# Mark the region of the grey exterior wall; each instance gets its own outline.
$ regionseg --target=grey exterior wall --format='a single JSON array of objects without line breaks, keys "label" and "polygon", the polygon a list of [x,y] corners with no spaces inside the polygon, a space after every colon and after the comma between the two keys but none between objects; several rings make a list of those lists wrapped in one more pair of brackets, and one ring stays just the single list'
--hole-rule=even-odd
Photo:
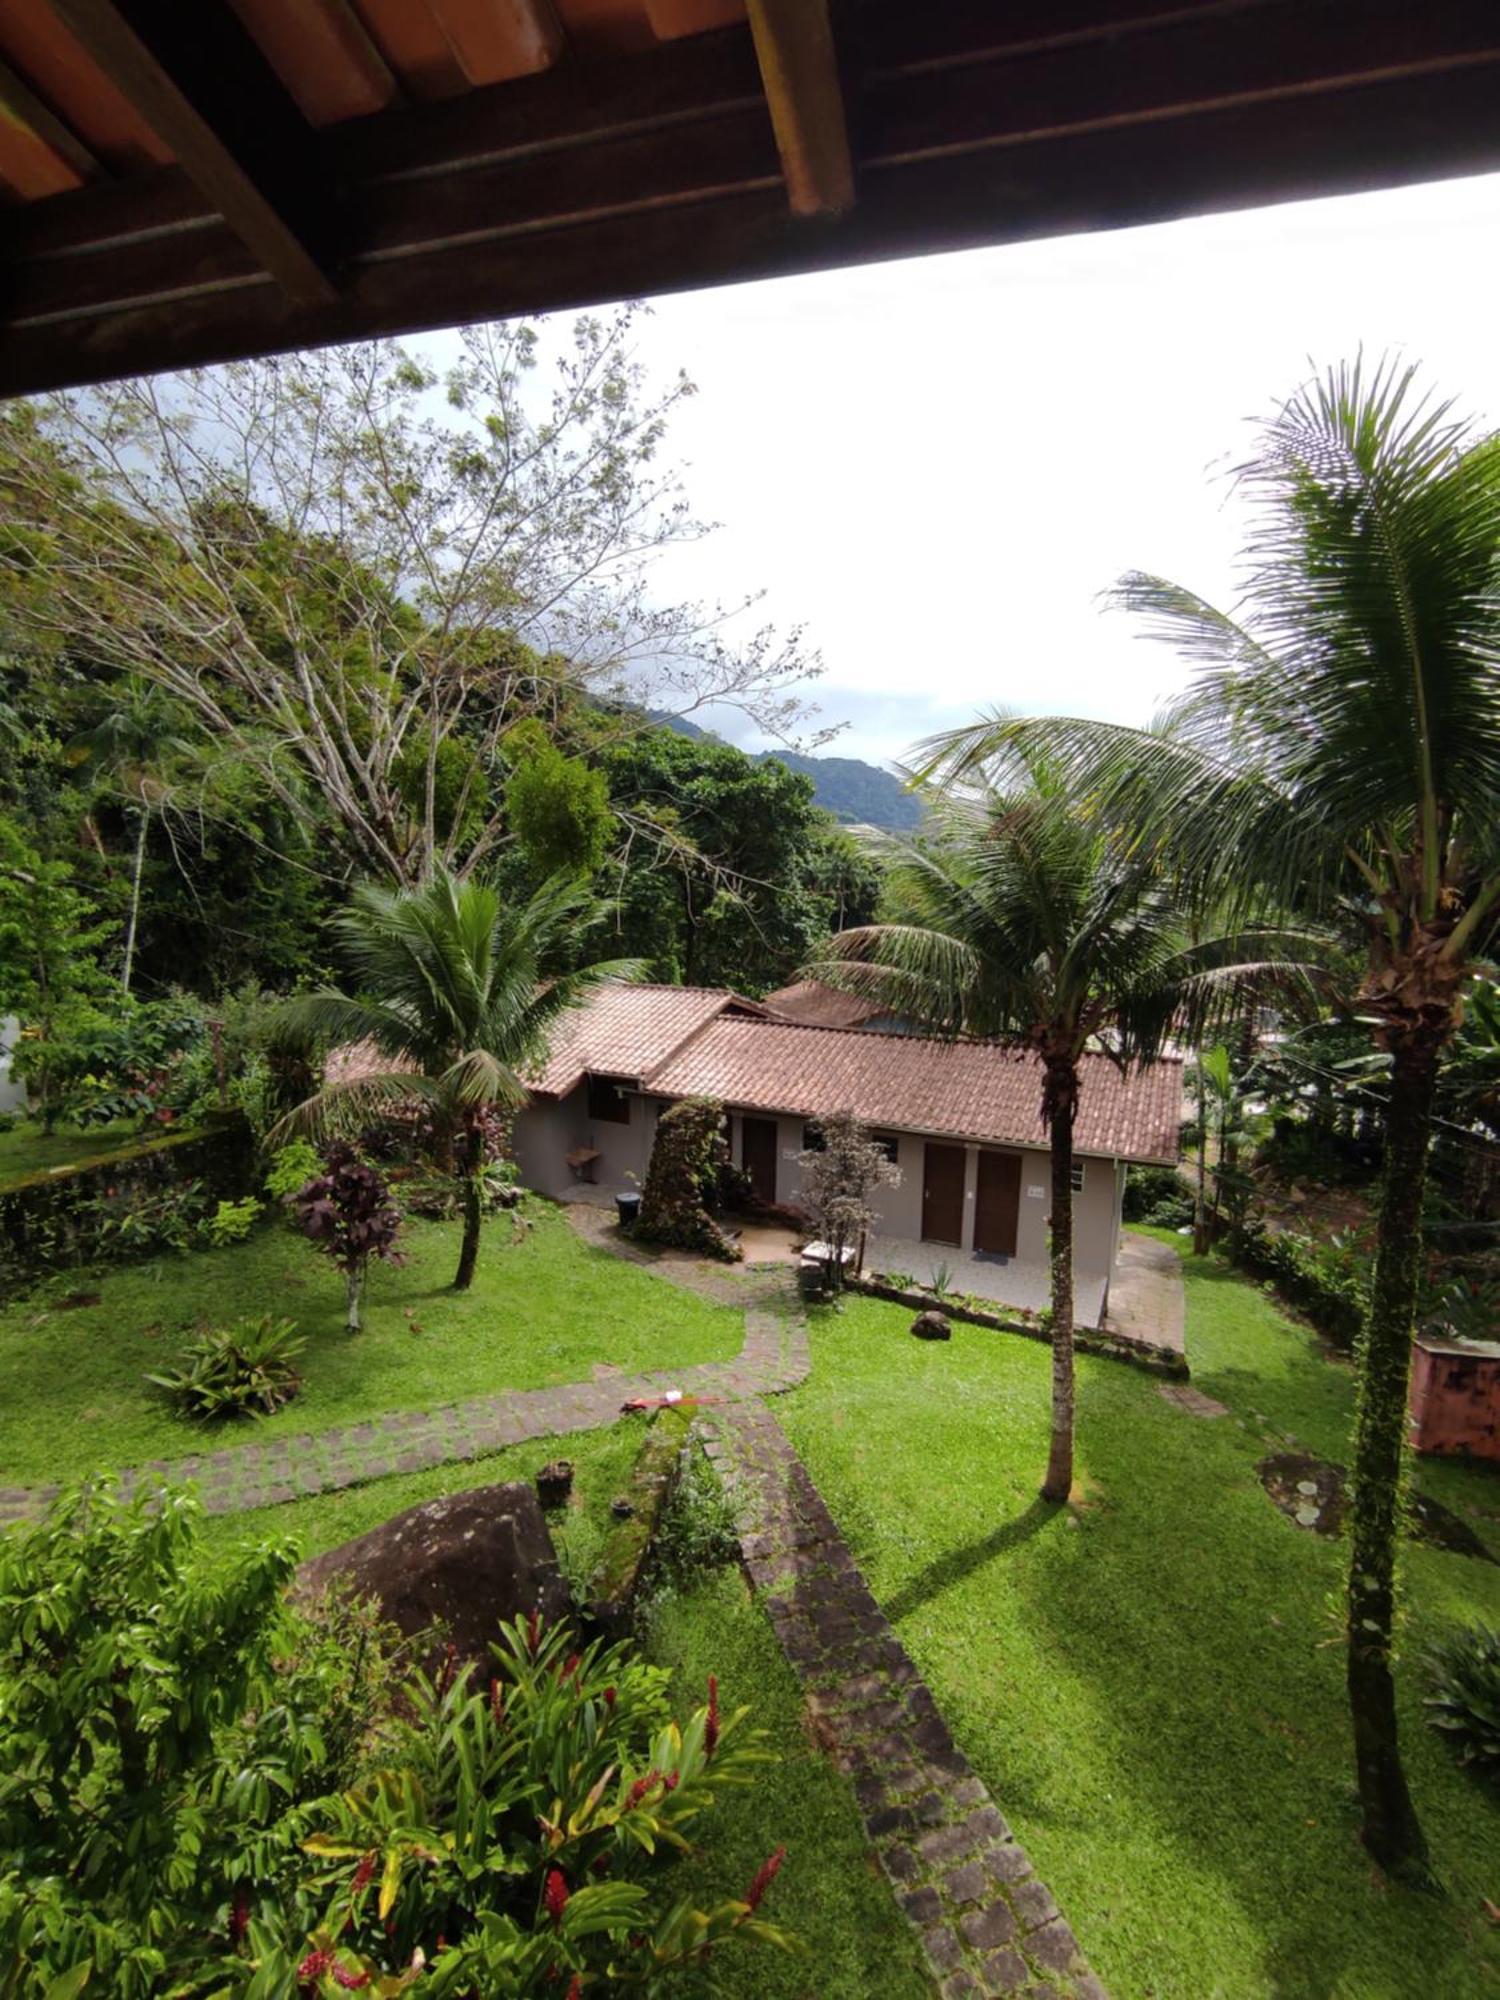
[{"label": "grey exterior wall", "polygon": [[634,1184],[626,1176],[633,1175],[643,1183],[655,1133],[657,1102],[628,1094],[629,1123],[592,1120],[589,1115],[587,1086],[584,1082],[562,1100],[534,1099],[517,1117],[512,1140],[523,1183],[541,1192],[558,1196],[576,1180],[566,1161],[567,1153],[585,1145],[598,1148],[602,1157],[593,1166],[593,1178],[601,1185],[622,1190]]},{"label": "grey exterior wall", "polygon": [[[630,1095],[628,1125],[589,1120],[586,1083],[561,1100],[534,1100],[515,1120],[514,1147],[524,1183],[544,1193],[559,1196],[575,1181],[565,1155],[586,1144],[601,1150],[593,1175],[600,1185],[617,1191],[644,1182],[662,1100]],[[1117,1252],[1125,1169],[1123,1162],[1092,1158],[1083,1161],[1084,1181],[1074,1203],[1075,1270],[1080,1278],[1107,1286]],[[896,1133],[901,1183],[876,1196],[877,1239],[921,1240],[925,1138],[917,1133]],[[1047,1218],[1050,1207],[1050,1160],[1045,1148],[992,1148],[1021,1154],[1022,1165],[1015,1265],[1044,1270],[1047,1263]],[[803,1150],[804,1120],[784,1115],[777,1117],[777,1201],[795,1205],[802,1190],[798,1156]],[[967,1145],[962,1251],[972,1250],[980,1146]],[[731,1157],[743,1163],[743,1113],[731,1112]]]}]

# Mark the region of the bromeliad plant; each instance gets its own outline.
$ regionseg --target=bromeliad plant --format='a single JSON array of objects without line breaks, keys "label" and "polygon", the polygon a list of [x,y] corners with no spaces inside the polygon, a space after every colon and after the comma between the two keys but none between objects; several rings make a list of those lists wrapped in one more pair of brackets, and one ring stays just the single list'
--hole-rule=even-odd
[{"label": "bromeliad plant", "polygon": [[187,1344],[177,1368],[148,1374],[146,1378],[186,1415],[203,1421],[272,1414],[291,1400],[302,1386],[297,1363],[307,1343],[291,1320],[264,1315],[239,1320],[229,1327],[200,1334]]},{"label": "bromeliad plant", "polygon": [[261,1963],[254,1994],[301,1990],[330,1995],[359,1986],[384,1995],[414,1989],[423,1996],[574,1994],[604,1983],[650,1991],[731,1941],[791,1942],[757,1913],[781,1859],[776,1855],[744,1895],[703,1913],[684,1900],[662,1908],[660,1850],[688,1850],[687,1830],[726,1786],[747,1784],[767,1755],[743,1726],[747,1709],[723,1716],[712,1678],[707,1703],[681,1728],[668,1712],[667,1675],[622,1647],[578,1649],[568,1625],[545,1628],[536,1616],[503,1628],[488,1683],[446,1668],[434,1679],[418,1674],[407,1687],[403,1717],[390,1726],[377,1769],[327,1805],[306,1844],[325,1900],[321,1922],[297,1955],[269,1949]]},{"label": "bromeliad plant", "polygon": [[1500,1630],[1482,1625],[1457,1628],[1432,1648],[1427,1661],[1429,1688],[1426,1705],[1431,1726],[1446,1736],[1461,1762],[1500,1788]]}]

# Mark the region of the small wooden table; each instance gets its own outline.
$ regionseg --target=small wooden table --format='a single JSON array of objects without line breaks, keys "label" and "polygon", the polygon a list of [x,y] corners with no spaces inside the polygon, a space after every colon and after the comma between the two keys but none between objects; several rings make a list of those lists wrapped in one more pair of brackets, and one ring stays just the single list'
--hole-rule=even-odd
[{"label": "small wooden table", "polygon": [[584,1146],[575,1149],[566,1154],[565,1161],[572,1171],[576,1181],[591,1184],[596,1181],[595,1164],[602,1155],[601,1149]]}]

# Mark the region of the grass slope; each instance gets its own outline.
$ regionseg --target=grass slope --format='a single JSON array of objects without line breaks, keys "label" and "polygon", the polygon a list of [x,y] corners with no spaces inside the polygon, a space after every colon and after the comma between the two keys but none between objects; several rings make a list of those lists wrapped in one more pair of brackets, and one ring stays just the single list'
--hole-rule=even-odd
[{"label": "grass slope", "polygon": [[[708,1577],[691,1591],[659,1600],[651,1623],[650,1652],[672,1671],[674,1699],[681,1715],[703,1703],[708,1672],[717,1672],[726,1709],[748,1703],[774,1757],[750,1788],[727,1794],[700,1828],[698,1852],[674,1871],[674,1889],[702,1906],[742,1892],[773,1847],[785,1843],[788,1857],[766,1903],[766,1916],[803,1938],[810,1949],[792,1957],[761,1949],[726,1954],[715,1964],[716,1989],[730,2000],[919,2000],[931,1990],[917,1967],[915,1943],[867,1849],[852,1792],[807,1732],[800,1692],[763,1614],[735,1570]],[[573,1504],[551,1520],[562,1563],[577,1589],[588,1577],[609,1524],[608,1503],[622,1488],[645,1431],[644,1418],[628,1418],[606,1430],[529,1443],[463,1466],[379,1480],[349,1491],[207,1521],[204,1540],[221,1551],[267,1536],[293,1534],[308,1554],[318,1553],[437,1493],[534,1475],[547,1458],[565,1454],[576,1465]]]},{"label": "grass slope", "polygon": [[[902,1310],[862,1299],[814,1327],[812,1379],[778,1406],[881,1601],[932,1685],[959,1740],[1027,1844],[1116,2000],[1333,2000],[1500,1992],[1500,1936],[1481,1899],[1500,1900],[1500,1805],[1463,1774],[1422,1721],[1416,1653],[1449,1618],[1500,1618],[1500,1568],[1410,1545],[1404,1562],[1410,1612],[1400,1677],[1409,1770],[1449,1897],[1419,1897],[1383,1886],[1357,1844],[1337,1614],[1346,1544],[1319,1540],[1277,1513],[1255,1478],[1256,1460],[1289,1438],[1332,1458],[1343,1454],[1352,1382],[1261,1294],[1214,1264],[1188,1262],[1188,1342],[1197,1386],[1231,1405],[1229,1418],[1197,1419],[1170,1405],[1149,1377],[1107,1361],[1079,1360],[1080,1505],[1052,1511],[1035,1497],[1047,1450],[1048,1354],[1032,1344],[956,1325],[950,1345],[912,1341]],[[1500,1479],[1478,1468],[1423,1466],[1421,1481],[1500,1546]]]},{"label": "grass slope", "polygon": [[[530,1226],[518,1241],[506,1215],[487,1224],[475,1286],[462,1296],[448,1290],[458,1256],[459,1225],[413,1222],[406,1234],[407,1264],[374,1267],[369,1281],[365,1332],[353,1339],[343,1331],[343,1278],[326,1258],[282,1225],[268,1226],[242,1245],[91,1275],[75,1273],[0,1309],[0,1467],[7,1485],[71,1479],[100,1469],[287,1434],[313,1433],[385,1412],[431,1407],[500,1390],[532,1388],[584,1379],[596,1364],[665,1370],[735,1355],[744,1334],[741,1314],[709,1303],[584,1244],[555,1209],[531,1202]],[[175,1415],[144,1383],[144,1372],[169,1364],[187,1332],[262,1311],[292,1317],[308,1337],[302,1394],[273,1419],[206,1430]],[[98,1292],[98,1304],[68,1308],[60,1300],[81,1291]]]}]

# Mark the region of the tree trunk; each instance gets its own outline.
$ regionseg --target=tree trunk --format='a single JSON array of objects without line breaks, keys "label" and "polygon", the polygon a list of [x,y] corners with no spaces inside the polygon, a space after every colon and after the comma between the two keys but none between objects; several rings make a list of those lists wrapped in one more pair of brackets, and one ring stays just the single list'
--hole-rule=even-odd
[{"label": "tree trunk", "polygon": [[461,1292],[469,1289],[473,1281],[479,1249],[482,1218],[482,1183],[477,1172],[471,1171],[464,1178],[464,1229],[459,1266],[453,1288]]},{"label": "tree trunk", "polygon": [[1210,1237],[1207,1202],[1207,1126],[1208,1110],[1206,1081],[1202,1073],[1200,1048],[1200,1063],[1198,1075],[1197,1097],[1198,1150],[1193,1249],[1196,1256],[1206,1255],[1210,1245]]},{"label": "tree trunk", "polygon": [[1422,1244],[1422,1205],[1437,1067],[1437,1048],[1426,1041],[1396,1045],[1387,1117],[1377,1251],[1369,1314],[1360,1350],[1353,1459],[1350,1568],[1347,1601],[1347,1675],[1365,1845],[1382,1867],[1395,1874],[1424,1875],[1427,1849],[1401,1766],[1391,1662],[1395,1562],[1400,1518],[1412,1338]]},{"label": "tree trunk", "polygon": [[138,813],[138,831],[133,863],[121,985],[122,992],[128,995],[131,987],[140,902],[142,876],[149,822],[149,815],[143,806]]},{"label": "tree trunk", "polygon": [[357,1335],[362,1329],[361,1307],[366,1271],[366,1262],[362,1259],[346,1269],[346,1298],[347,1302],[346,1331]]},{"label": "tree trunk", "polygon": [[1076,1068],[1069,1062],[1066,1077],[1049,1078],[1051,1178],[1050,1238],[1052,1329],[1052,1391],[1051,1436],[1047,1473],[1040,1492],[1047,1501],[1066,1501],[1073,1485],[1073,1445],[1075,1400],[1074,1359],[1073,1210],[1073,1132],[1077,1089]]}]

